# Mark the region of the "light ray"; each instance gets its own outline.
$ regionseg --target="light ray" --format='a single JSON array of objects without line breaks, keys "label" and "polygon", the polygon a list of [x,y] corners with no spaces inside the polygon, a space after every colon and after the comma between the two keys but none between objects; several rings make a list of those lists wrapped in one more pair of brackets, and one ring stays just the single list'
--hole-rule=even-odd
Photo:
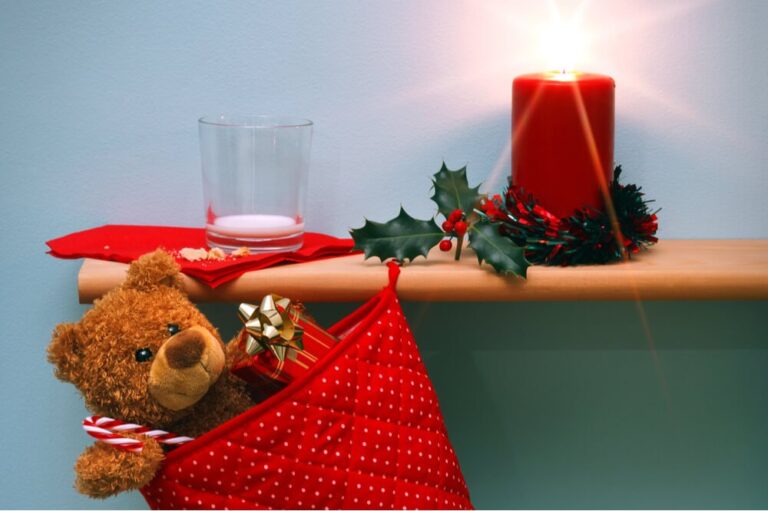
[{"label": "light ray", "polygon": [[574,94],[574,99],[587,146],[592,161],[592,165],[610,221],[620,252],[623,261],[628,261],[629,258],[624,245],[624,238],[605,175],[608,169],[604,169],[592,128],[581,93],[576,81],[570,83]]},{"label": "light ray", "polygon": [[490,175],[483,184],[483,190],[491,191],[500,189],[502,172],[509,174],[509,168],[503,168],[502,165],[508,158],[511,162],[511,155],[519,140],[520,136],[526,129],[532,113],[536,108],[542,96],[543,90],[541,86],[537,88],[526,109],[517,120],[517,125],[513,128],[510,140],[505,145],[497,159]]},{"label": "light ray", "polygon": [[[572,87],[581,125],[590,154],[595,172],[601,191],[614,235],[622,257],[622,264],[629,262],[629,255],[624,245],[625,240],[610,192],[602,163],[580,89],[574,81]],[[661,365],[650,325],[635,278],[634,272],[631,265],[627,265],[625,275],[633,296],[633,299],[650,354],[651,355],[668,412],[671,414],[671,399],[666,376]]]},{"label": "light ray", "polygon": [[654,28],[664,23],[679,21],[680,17],[687,15],[694,11],[713,3],[715,0],[691,0],[687,2],[683,1],[668,2],[660,7],[652,9],[640,9],[631,16],[620,16],[612,17],[612,23],[590,32],[592,41],[602,44],[609,44],[634,32],[644,31],[648,28]]},{"label": "light ray", "polygon": [[[499,94],[499,84],[507,84],[514,74],[544,70],[540,56],[536,54],[535,45],[544,27],[566,19],[557,0],[549,0],[525,9],[511,9],[508,1],[467,2],[468,19],[463,34],[455,39],[456,72],[420,81],[412,87],[395,94],[389,90],[373,103],[366,97],[366,108],[381,111],[413,105],[426,105],[440,101],[447,97],[474,97],[471,106],[452,108],[451,115],[459,121],[508,107],[508,88],[504,86],[504,94]],[[578,68],[593,68],[598,71],[607,69],[622,79],[617,81],[627,97],[641,97],[683,120],[690,120],[716,134],[723,134],[721,119],[707,118],[688,105],[685,97],[672,95],[669,90],[662,91],[638,76],[630,74],[631,69],[620,64],[625,58],[618,55],[608,59],[614,48],[622,48],[622,55],[626,54],[627,45],[644,40],[644,33],[663,24],[675,23],[692,12],[712,4],[714,0],[693,0],[669,3],[639,10],[630,16],[610,12],[610,24],[603,19],[607,14],[600,13],[587,23],[593,3],[588,0],[583,0],[568,11],[568,17],[584,27],[583,33],[586,53]],[[648,109],[640,106],[636,109],[623,112],[636,117],[647,117]],[[477,27],[484,27],[482,45],[466,43],[477,38]],[[598,58],[593,52],[600,47],[604,53]],[[727,140],[737,140],[738,136],[730,133]],[[641,52],[638,47],[633,53]]]},{"label": "light ray", "polygon": [[[677,120],[686,121],[686,123],[712,135],[724,142],[741,149],[748,149],[749,145],[744,140],[741,135],[726,128],[722,121],[708,118],[682,98],[673,96],[669,92],[665,92],[654,87],[641,77],[627,73],[623,73],[621,83],[626,92],[623,96],[633,99],[637,104],[650,103],[653,110],[662,110]],[[630,118],[640,122],[653,122],[654,129],[668,129],[674,134],[679,134],[679,130],[667,123],[659,123],[657,119],[648,119],[643,113],[648,111],[648,106],[641,108],[629,108],[625,110]]]},{"label": "light ray", "polygon": [[504,164],[511,159],[511,141],[508,141],[500,153],[487,179],[482,183],[480,192],[486,194],[492,194],[501,189],[502,185],[501,186],[502,177],[506,178],[509,174],[509,168]]}]

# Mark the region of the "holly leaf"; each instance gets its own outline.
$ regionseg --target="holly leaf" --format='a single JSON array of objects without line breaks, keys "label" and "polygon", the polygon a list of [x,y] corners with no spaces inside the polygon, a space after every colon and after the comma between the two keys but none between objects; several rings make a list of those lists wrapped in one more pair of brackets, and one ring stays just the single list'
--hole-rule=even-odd
[{"label": "holly leaf", "polygon": [[367,219],[363,227],[356,229],[351,229],[350,233],[355,242],[355,249],[364,251],[365,258],[378,257],[383,261],[390,258],[400,261],[411,260],[419,256],[426,257],[430,249],[439,243],[445,235],[435,222],[434,218],[427,220],[421,220],[411,217],[402,207],[397,217],[385,223],[374,222]]},{"label": "holly leaf", "polygon": [[519,246],[509,238],[500,234],[498,223],[481,220],[471,225],[468,230],[470,247],[474,250],[479,263],[487,262],[500,274],[512,274],[526,278],[527,268],[530,264],[525,258],[524,252],[525,248]]},{"label": "holly leaf", "polygon": [[479,189],[480,185],[473,188],[469,187],[466,172],[466,166],[456,170],[449,170],[444,162],[439,172],[433,175],[433,183],[434,193],[431,199],[437,204],[439,212],[447,218],[454,210],[459,209],[468,214],[471,213],[481,196]]}]

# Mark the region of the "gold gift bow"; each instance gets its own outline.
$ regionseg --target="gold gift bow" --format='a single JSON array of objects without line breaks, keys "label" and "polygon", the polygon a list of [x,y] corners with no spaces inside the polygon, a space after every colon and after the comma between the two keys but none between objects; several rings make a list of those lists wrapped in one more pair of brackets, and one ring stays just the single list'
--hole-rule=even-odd
[{"label": "gold gift bow", "polygon": [[241,303],[238,309],[238,316],[244,325],[247,336],[245,350],[251,356],[268,349],[275,355],[282,365],[289,349],[303,350],[303,329],[290,318],[290,299],[271,294],[267,294],[258,306],[246,303]]}]

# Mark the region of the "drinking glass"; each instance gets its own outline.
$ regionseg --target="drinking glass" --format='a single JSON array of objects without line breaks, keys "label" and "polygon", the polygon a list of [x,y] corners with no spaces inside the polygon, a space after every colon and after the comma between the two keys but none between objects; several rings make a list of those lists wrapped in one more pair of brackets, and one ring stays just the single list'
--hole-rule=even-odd
[{"label": "drinking glass", "polygon": [[251,253],[292,251],[302,247],[304,231],[304,211],[313,123],[305,119],[276,116],[239,116],[218,115],[199,118],[199,127],[204,197],[206,212],[206,239],[209,245],[229,251],[242,247],[248,247]]}]

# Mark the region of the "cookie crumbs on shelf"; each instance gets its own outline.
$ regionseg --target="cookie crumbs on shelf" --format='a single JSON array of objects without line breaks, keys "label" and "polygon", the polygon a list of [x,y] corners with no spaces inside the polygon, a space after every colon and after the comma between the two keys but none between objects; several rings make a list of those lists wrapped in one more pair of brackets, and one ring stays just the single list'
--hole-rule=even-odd
[{"label": "cookie crumbs on shelf", "polygon": [[239,248],[232,252],[231,256],[234,257],[244,257],[250,255],[250,251],[248,247],[243,246]]},{"label": "cookie crumbs on shelf", "polygon": [[227,256],[223,249],[216,247],[210,249],[185,247],[179,250],[177,253],[179,257],[185,260],[193,262],[200,261],[223,261],[232,258],[238,258],[250,255],[250,251],[248,247],[240,247]]},{"label": "cookie crumbs on shelf", "polygon": [[190,248],[182,248],[179,252],[180,257],[186,260],[191,261],[198,261],[207,259],[209,254],[207,250],[203,248]]},{"label": "cookie crumbs on shelf", "polygon": [[207,254],[207,258],[213,260],[223,260],[226,258],[226,254],[221,248],[215,247],[209,250]]}]

